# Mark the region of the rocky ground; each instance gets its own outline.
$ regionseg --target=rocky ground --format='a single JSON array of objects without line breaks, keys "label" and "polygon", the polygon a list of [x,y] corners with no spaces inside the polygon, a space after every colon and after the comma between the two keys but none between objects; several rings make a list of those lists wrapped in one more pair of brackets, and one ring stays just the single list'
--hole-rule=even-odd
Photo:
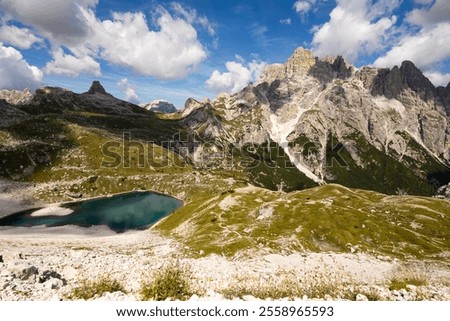
[{"label": "rocky ground", "polygon": [[[300,283],[309,285],[300,292],[286,299],[368,300],[450,300],[450,266],[444,262],[405,262],[385,256],[374,257],[363,253],[301,252],[285,255],[262,248],[257,252],[238,253],[232,257],[213,255],[192,258],[188,246],[162,236],[154,229],[117,234],[104,227],[83,228],[68,226],[47,228],[40,227],[28,228],[0,227],[0,300],[66,300],[71,292],[85,280],[97,280],[106,275],[121,282],[125,288],[124,292],[106,293],[93,298],[97,300],[139,300],[142,283],[152,279],[155,271],[159,271],[172,261],[191,270],[190,279],[193,289],[192,300],[222,300],[226,299],[245,300],[258,299],[263,293],[265,300],[276,289],[287,289]],[[17,210],[39,206],[25,196],[33,186],[14,184],[0,181],[0,217]],[[392,279],[406,279],[412,276],[424,280],[421,285],[408,284],[392,289]]]},{"label": "rocky ground", "polygon": [[[293,299],[341,299],[365,300],[369,299],[388,300],[450,300],[450,275],[448,267],[434,263],[403,262],[385,257],[371,257],[364,254],[311,253],[297,253],[286,256],[261,252],[230,258],[214,255],[198,258],[189,257],[184,246],[162,236],[152,230],[116,234],[100,227],[87,229],[71,227],[55,228],[0,228],[0,300],[63,300],[83,280],[95,280],[107,274],[125,284],[126,292],[107,293],[93,298],[99,300],[140,300],[139,291],[143,280],[151,279],[153,271],[161,269],[167,262],[175,260],[190,268],[194,294],[191,300],[256,299],[258,288],[266,286],[282,286],[300,280],[321,285],[322,292],[315,297],[303,295]],[[393,276],[406,266],[427,277],[427,283],[419,287],[409,283],[402,289],[389,290],[389,283]]]}]

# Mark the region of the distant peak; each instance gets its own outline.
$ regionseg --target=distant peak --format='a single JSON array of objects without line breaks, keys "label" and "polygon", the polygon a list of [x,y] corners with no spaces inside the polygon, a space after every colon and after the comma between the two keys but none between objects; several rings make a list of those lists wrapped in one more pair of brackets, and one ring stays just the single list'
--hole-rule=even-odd
[{"label": "distant peak", "polygon": [[301,47],[300,47],[295,50],[295,51],[291,57],[289,58],[288,63],[290,63],[294,65],[298,65],[304,67],[304,68],[308,68],[315,64],[315,58],[312,52],[308,50]]},{"label": "distant peak", "polygon": [[93,82],[88,92],[86,93],[90,94],[94,94],[96,93],[105,95],[109,95],[99,81],[93,81]]}]

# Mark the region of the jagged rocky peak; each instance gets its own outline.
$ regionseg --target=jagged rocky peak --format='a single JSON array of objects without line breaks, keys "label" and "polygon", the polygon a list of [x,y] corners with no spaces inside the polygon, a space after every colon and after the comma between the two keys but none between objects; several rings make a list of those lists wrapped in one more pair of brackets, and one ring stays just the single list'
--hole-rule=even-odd
[{"label": "jagged rocky peak", "polygon": [[373,95],[383,95],[388,98],[393,98],[398,99],[404,90],[409,88],[420,95],[422,99],[426,101],[435,98],[437,93],[436,89],[429,79],[423,75],[423,73],[410,61],[404,61],[400,67],[395,66],[391,69],[388,68],[378,69],[378,74],[375,76],[371,90]]},{"label": "jagged rocky peak", "polygon": [[286,70],[288,75],[291,75],[299,73],[304,73],[309,71],[316,63],[315,57],[312,52],[301,47],[296,49],[294,53],[288,60],[286,64]]},{"label": "jagged rocky peak", "polygon": [[64,88],[58,87],[45,86],[45,87],[37,89],[33,97],[33,101],[35,101],[40,97],[48,95],[52,95],[56,96],[68,94],[73,94],[72,92]]},{"label": "jagged rocky peak", "polygon": [[355,70],[356,69],[341,56],[328,56],[324,58],[315,57],[311,51],[301,47],[296,49],[291,57],[283,64],[274,64],[267,66],[265,70],[256,84],[258,85],[267,82],[269,84],[277,80],[292,79],[296,77],[301,78],[308,75],[313,77],[324,83],[330,83],[334,78],[346,79],[352,76]]},{"label": "jagged rocky peak", "polygon": [[174,113],[178,111],[176,107],[171,103],[167,101],[163,100],[155,100],[151,102],[146,104],[142,104],[141,107],[145,108],[145,109],[160,113]]},{"label": "jagged rocky peak", "polygon": [[206,103],[209,103],[209,100],[205,102],[200,102],[193,98],[188,98],[185,103],[184,107],[181,112],[182,116],[184,117],[188,115],[193,111],[201,107]]},{"label": "jagged rocky peak", "polygon": [[417,92],[420,91],[435,93],[435,87],[428,78],[423,75],[422,71],[417,68],[411,61],[404,61],[400,68],[401,73],[403,74],[408,85],[412,89]]},{"label": "jagged rocky peak", "polygon": [[4,99],[7,102],[12,105],[21,105],[28,104],[31,100],[33,96],[33,95],[28,88],[27,88],[22,91],[18,90],[5,90],[7,89],[0,90],[0,99]]},{"label": "jagged rocky peak", "polygon": [[100,94],[104,95],[111,96],[110,94],[106,92],[106,91],[99,81],[93,81],[93,82],[90,88],[87,93],[88,94]]},{"label": "jagged rocky peak", "polygon": [[437,92],[445,108],[448,117],[449,115],[450,117],[450,83],[445,87],[442,86],[437,88]]}]

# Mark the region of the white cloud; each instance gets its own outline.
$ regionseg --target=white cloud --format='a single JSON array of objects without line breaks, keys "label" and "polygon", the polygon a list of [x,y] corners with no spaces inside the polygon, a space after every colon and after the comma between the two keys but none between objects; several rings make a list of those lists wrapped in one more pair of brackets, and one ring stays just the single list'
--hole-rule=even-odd
[{"label": "white cloud", "polygon": [[93,17],[91,23],[93,30],[96,30],[94,37],[89,40],[88,46],[92,48],[97,47],[101,57],[114,64],[127,67],[139,74],[153,76],[160,79],[179,79],[188,75],[207,55],[206,51],[198,40],[196,30],[184,20],[174,18],[165,10],[161,8],[160,15],[156,21],[160,28],[160,31],[149,31],[144,13],[113,13],[113,19],[100,21]]},{"label": "white cloud", "polygon": [[291,25],[292,21],[291,18],[287,18],[285,19],[280,19],[280,21],[278,21],[282,24],[289,25]]},{"label": "white cloud", "polygon": [[407,17],[407,21],[413,24],[426,28],[431,27],[437,24],[442,23],[450,23],[450,1],[446,0],[437,0],[430,8],[426,8],[416,9],[409,13]]},{"label": "white cloud", "polygon": [[308,12],[312,10],[314,5],[315,5],[317,0],[299,0],[294,3],[293,7],[297,13],[303,16],[307,14]]},{"label": "white cloud", "polygon": [[189,24],[193,24],[196,23],[203,27],[211,36],[214,36],[216,32],[214,24],[212,24],[206,16],[198,16],[197,12],[195,9],[191,9],[183,7],[180,3],[174,2],[171,5],[172,9],[179,15],[185,19]]},{"label": "white cloud", "polygon": [[429,30],[422,30],[416,34],[407,36],[401,41],[399,45],[395,46],[383,56],[378,58],[374,63],[375,66],[380,67],[390,67],[401,64],[402,61],[407,60],[413,61],[420,69],[427,70],[432,68],[434,64],[442,61],[450,57],[450,23],[443,23],[445,24],[440,24]]},{"label": "white cloud", "polygon": [[118,88],[123,92],[125,96],[125,100],[135,104],[139,104],[140,100],[136,92],[136,88],[134,84],[129,83],[127,78],[122,78],[117,84]]},{"label": "white cloud", "polygon": [[245,60],[241,55],[237,54],[235,54],[235,57],[236,61],[240,63],[244,63],[245,61]]},{"label": "white cloud", "polygon": [[74,60],[78,59],[82,65],[79,72],[90,72],[96,74],[100,69],[93,63],[100,58],[112,64],[129,68],[139,74],[165,80],[178,79],[185,77],[201,63],[207,56],[207,52],[198,39],[196,30],[192,24],[197,24],[203,27],[211,34],[215,33],[214,27],[206,17],[198,15],[196,11],[187,9],[176,3],[171,6],[176,15],[172,15],[162,7],[158,7],[152,21],[156,26],[155,30],[150,30],[147,21],[147,17],[141,12],[112,13],[112,19],[100,20],[96,15],[95,10],[98,0],[31,0],[27,1],[3,0],[0,3],[0,10],[4,11],[8,17],[33,27],[37,33],[51,42],[53,48],[63,47],[67,49],[67,54],[54,55],[54,60],[47,65],[47,72],[75,75],[77,70],[73,65]]},{"label": "white cloud", "polygon": [[40,86],[43,75],[41,71],[37,67],[29,65],[23,58],[22,54],[14,48],[5,46],[0,41],[0,73],[3,77],[0,77],[0,88],[5,89],[13,89],[22,90],[26,88],[33,90]]},{"label": "white cloud", "polygon": [[97,76],[101,76],[100,68],[100,64],[90,57],[86,55],[79,58],[69,54],[65,54],[61,48],[53,52],[53,61],[46,64],[44,71],[47,73],[52,74],[63,75],[72,77],[76,76],[80,74],[91,74]]},{"label": "white cloud", "polygon": [[261,47],[267,47],[269,46],[271,41],[269,37],[267,36],[268,28],[264,25],[262,25],[258,23],[253,23],[250,27],[249,32],[253,39],[256,40]]},{"label": "white cloud", "polygon": [[43,36],[55,42],[63,44],[74,44],[83,40],[91,31],[86,23],[81,9],[86,8],[93,7],[98,4],[98,0],[72,0],[68,1],[54,0],[2,0],[0,3],[0,10],[17,20],[27,25],[33,26]]},{"label": "white cloud", "polygon": [[19,28],[15,26],[11,25],[4,25],[0,27],[0,41],[11,45],[21,49],[29,49],[33,44],[38,43],[42,43],[44,40],[36,36],[27,28]]},{"label": "white cloud", "polygon": [[447,86],[450,82],[450,73],[444,74],[440,72],[435,71],[433,72],[425,72],[424,75],[436,86]]},{"label": "white cloud", "polygon": [[400,4],[400,0],[384,0],[373,3],[369,0],[354,1],[348,0],[337,0],[337,5],[330,14],[330,20],[326,23],[313,29],[314,35],[312,43],[313,50],[318,56],[333,55],[339,54],[352,61],[356,61],[362,54],[372,54],[384,47],[384,42],[389,35],[389,31],[397,21],[396,16],[389,16],[396,7]]},{"label": "white cloud", "polygon": [[250,82],[256,80],[260,76],[264,69],[267,63],[255,60],[254,60],[246,66],[240,62],[231,61],[226,63],[226,67],[227,71],[222,73],[217,70],[213,71],[210,77],[206,82],[206,85],[212,90],[216,92],[224,92],[235,93],[242,89]]},{"label": "white cloud", "polygon": [[436,85],[442,85],[448,79],[448,75],[442,74],[436,70],[440,64],[450,58],[450,18],[450,2],[446,0],[436,0],[430,8],[415,9],[407,15],[407,22],[421,28],[418,32],[404,34],[402,39],[385,54],[377,59],[373,64],[378,67],[390,67],[401,64],[402,61],[407,60],[412,61],[429,76],[430,80]]}]

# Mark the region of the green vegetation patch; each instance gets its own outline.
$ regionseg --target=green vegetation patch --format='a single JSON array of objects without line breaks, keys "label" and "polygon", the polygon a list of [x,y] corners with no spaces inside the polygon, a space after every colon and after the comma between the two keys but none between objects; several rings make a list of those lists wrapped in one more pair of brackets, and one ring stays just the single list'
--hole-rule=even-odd
[{"label": "green vegetation patch", "polygon": [[287,254],[298,251],[309,251],[361,252],[388,255],[401,258],[424,258],[440,260],[442,254],[450,250],[450,205],[448,201],[423,197],[401,196],[388,196],[374,192],[361,190],[354,190],[331,184],[302,191],[288,193],[276,192],[250,186],[223,193],[211,198],[205,198],[188,204],[165,219],[156,228],[168,236],[175,237],[186,245],[193,256],[201,256],[213,253],[229,256],[261,250]]},{"label": "green vegetation patch", "polygon": [[140,291],[141,299],[147,301],[151,300],[156,301],[163,301],[167,299],[178,300],[186,300],[192,296],[193,294],[191,282],[191,271],[189,267],[178,262],[170,262],[160,270],[154,272],[150,279],[142,283]]},{"label": "green vegetation patch", "polygon": [[88,280],[84,279],[80,281],[80,285],[74,288],[73,288],[71,292],[66,295],[67,299],[72,300],[79,300],[77,299],[88,300],[97,297],[101,297],[103,294],[108,293],[120,292],[127,293],[123,284],[119,281],[112,278],[108,275],[105,275],[96,280]]}]

